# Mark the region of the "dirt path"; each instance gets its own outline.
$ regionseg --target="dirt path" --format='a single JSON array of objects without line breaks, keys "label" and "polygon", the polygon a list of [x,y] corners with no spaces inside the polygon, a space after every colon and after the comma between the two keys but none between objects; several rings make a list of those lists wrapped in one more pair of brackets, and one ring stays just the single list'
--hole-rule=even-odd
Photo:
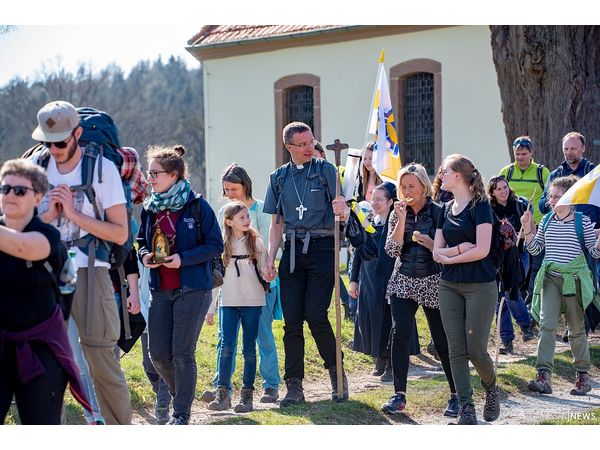
[{"label": "dirt path", "polygon": [[[523,394],[517,393],[508,395],[504,392],[501,397],[501,415],[494,424],[536,424],[545,419],[580,419],[592,409],[600,407],[600,370],[594,366],[590,373],[594,381],[592,390],[586,397],[576,397],[569,394],[572,384],[556,377],[553,380],[553,395],[545,395],[534,393]],[[425,353],[417,357],[411,357],[411,364],[409,370],[409,380],[428,378],[443,374],[439,363]],[[375,389],[385,389],[392,393],[392,386],[381,383],[377,378],[365,373],[348,375],[351,395]],[[195,401],[192,408],[191,424],[205,424],[235,416],[232,410],[225,412],[213,412],[208,410],[205,403]],[[330,385],[328,380],[322,381],[309,381],[304,384],[306,402],[330,399]],[[537,341],[522,343],[519,336],[514,342],[515,348],[515,355],[500,355],[499,365],[524,359],[535,354]],[[415,424],[447,424],[450,419],[441,415],[407,416],[407,422]],[[141,414],[134,414],[133,424],[156,424],[151,410]],[[483,406],[483,398],[475,398],[480,424],[487,424],[481,418]],[[255,401],[255,410],[277,408],[279,404],[262,404]],[[556,352],[558,353],[569,349],[569,345],[557,339]],[[595,333],[590,338],[590,344],[600,345],[600,333]],[[280,392],[280,398],[284,395],[285,387]],[[491,351],[492,357],[496,356]]]}]

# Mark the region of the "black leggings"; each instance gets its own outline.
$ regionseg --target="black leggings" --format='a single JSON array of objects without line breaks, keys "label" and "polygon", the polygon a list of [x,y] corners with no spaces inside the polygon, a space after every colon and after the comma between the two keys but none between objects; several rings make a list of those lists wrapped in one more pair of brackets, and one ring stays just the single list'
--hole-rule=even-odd
[{"label": "black leggings", "polygon": [[[409,363],[409,348],[412,326],[419,304],[411,299],[402,299],[392,295],[391,300],[392,326],[392,344],[391,353],[395,392],[406,392]],[[434,344],[439,356],[452,394],[456,392],[450,366],[448,347],[439,309],[434,309],[423,306],[423,310],[425,314]]]},{"label": "black leggings", "polygon": [[60,424],[64,393],[67,383],[67,376],[60,366],[56,358],[46,345],[39,343],[31,343],[32,348],[46,370],[42,375],[36,377],[25,384],[21,383],[18,377],[14,344],[5,341],[3,352],[0,358],[0,424],[3,424],[12,401],[13,395],[15,396],[20,420],[23,425],[33,425],[44,424],[49,425]]}]

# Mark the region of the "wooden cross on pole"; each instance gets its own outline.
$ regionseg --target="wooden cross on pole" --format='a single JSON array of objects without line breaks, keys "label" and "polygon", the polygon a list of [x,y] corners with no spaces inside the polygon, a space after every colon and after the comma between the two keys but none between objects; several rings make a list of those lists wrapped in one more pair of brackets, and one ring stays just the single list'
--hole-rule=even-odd
[{"label": "wooden cross on pole", "polygon": [[[337,387],[337,396],[340,401],[343,399],[343,380],[342,363],[341,340],[341,312],[340,289],[339,249],[340,244],[339,225],[340,218],[337,214],[335,217],[334,235],[335,247],[335,265],[334,269],[335,273],[335,298],[336,336],[336,365]],[[333,144],[326,145],[327,149],[333,151],[335,156],[335,164],[337,172],[336,181],[336,199],[340,194],[340,184],[339,167],[341,164],[341,152],[349,148],[348,144],[341,143],[339,139],[335,139]]]}]

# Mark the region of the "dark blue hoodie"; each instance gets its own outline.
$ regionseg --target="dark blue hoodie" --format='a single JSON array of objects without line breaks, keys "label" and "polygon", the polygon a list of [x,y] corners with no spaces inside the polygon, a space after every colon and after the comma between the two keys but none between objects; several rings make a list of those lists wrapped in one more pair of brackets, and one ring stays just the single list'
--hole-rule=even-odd
[{"label": "dark blue hoodie", "polygon": [[[213,288],[211,259],[223,253],[224,247],[220,229],[213,210],[200,194],[190,191],[188,199],[176,224],[176,231],[177,253],[181,259],[181,265],[179,269],[181,282],[183,291],[200,290],[209,290]],[[139,245],[138,255],[141,262],[144,255],[151,252],[152,232],[152,225],[155,219],[155,213],[142,209],[140,231],[137,241]],[[202,237],[202,242],[198,242],[198,234],[192,206],[193,201],[199,202],[200,222],[200,229]],[[150,287],[152,291],[160,287],[159,269],[150,269]]]}]

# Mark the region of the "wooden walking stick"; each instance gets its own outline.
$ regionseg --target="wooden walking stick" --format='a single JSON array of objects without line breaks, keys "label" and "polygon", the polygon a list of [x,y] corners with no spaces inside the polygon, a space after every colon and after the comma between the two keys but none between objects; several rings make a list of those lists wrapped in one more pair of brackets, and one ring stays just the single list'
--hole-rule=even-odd
[{"label": "wooden walking stick", "polygon": [[[343,378],[342,363],[341,340],[341,312],[340,289],[340,271],[339,266],[340,234],[339,227],[340,217],[335,215],[334,235],[335,245],[334,249],[335,253],[335,279],[334,286],[335,298],[336,336],[336,363],[337,391],[338,399],[343,399]],[[336,181],[336,199],[340,194],[340,184],[339,167],[341,164],[341,151],[349,148],[348,144],[341,143],[339,139],[335,139],[334,143],[326,146],[327,149],[333,151],[335,156],[335,164],[337,172]]]},{"label": "wooden walking stick", "polygon": [[494,364],[496,376],[497,375],[497,371],[499,355],[500,345],[501,342],[500,337],[500,326],[503,306],[505,302],[505,296],[503,296],[500,301],[500,303],[498,311],[498,315],[496,323],[496,343],[495,366]]},{"label": "wooden walking stick", "polygon": [[[528,206],[527,207],[526,212],[529,211],[532,204],[533,198],[534,198],[537,191],[537,187],[536,187],[533,192],[529,200]],[[522,224],[518,235],[516,244],[517,246],[519,245],[519,241],[523,238],[523,234],[524,230],[523,224]]]}]

